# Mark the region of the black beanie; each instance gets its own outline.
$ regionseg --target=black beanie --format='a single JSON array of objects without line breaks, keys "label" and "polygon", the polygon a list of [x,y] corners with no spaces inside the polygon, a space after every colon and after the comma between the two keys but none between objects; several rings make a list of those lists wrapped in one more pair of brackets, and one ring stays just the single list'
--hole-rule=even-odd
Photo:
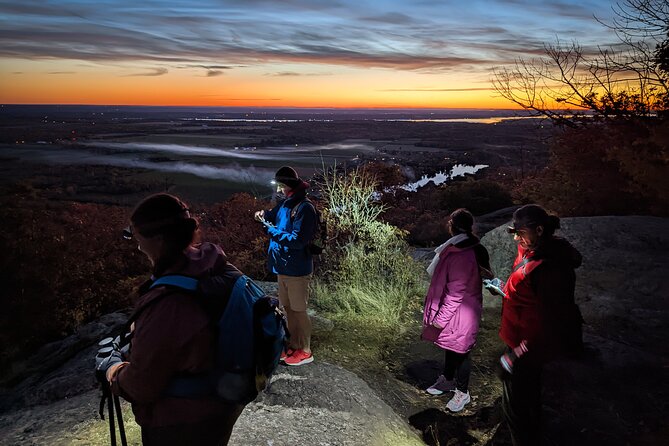
[{"label": "black beanie", "polygon": [[292,168],[288,166],[283,166],[276,172],[275,177],[276,182],[284,184],[292,189],[293,189],[300,185],[302,181],[296,171]]}]

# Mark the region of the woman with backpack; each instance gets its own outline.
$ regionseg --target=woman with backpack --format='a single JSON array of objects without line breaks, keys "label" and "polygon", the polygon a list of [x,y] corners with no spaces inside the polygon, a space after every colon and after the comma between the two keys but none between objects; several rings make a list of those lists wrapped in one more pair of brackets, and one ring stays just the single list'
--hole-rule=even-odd
[{"label": "woman with backpack", "polygon": [[170,395],[168,388],[175,378],[202,375],[213,367],[216,340],[210,316],[194,296],[178,288],[165,286],[150,287],[156,279],[169,274],[175,274],[198,278],[211,276],[238,276],[242,274],[228,263],[223,251],[219,246],[209,243],[195,244],[198,233],[198,222],[191,215],[187,205],[178,198],[167,194],[156,194],[142,201],[131,215],[131,225],[126,231],[125,237],[134,239],[151,264],[151,279],[140,287],[140,296],[129,320],[133,320],[129,354],[103,371],[110,384],[112,392],[131,402],[136,421],[140,425],[143,445],[227,445],[234,424],[244,408],[244,404],[225,404],[214,394],[175,397]]},{"label": "woman with backpack", "polygon": [[468,210],[461,208],[450,214],[448,225],[451,238],[435,250],[436,254],[427,271],[432,277],[425,301],[422,338],[433,343],[445,351],[445,359],[443,371],[435,383],[426,390],[430,395],[439,395],[453,390],[453,396],[445,407],[454,412],[459,412],[471,401],[468,389],[471,364],[470,353],[476,341],[482,310],[482,278],[492,278],[489,262],[489,254],[473,233],[474,217]]}]

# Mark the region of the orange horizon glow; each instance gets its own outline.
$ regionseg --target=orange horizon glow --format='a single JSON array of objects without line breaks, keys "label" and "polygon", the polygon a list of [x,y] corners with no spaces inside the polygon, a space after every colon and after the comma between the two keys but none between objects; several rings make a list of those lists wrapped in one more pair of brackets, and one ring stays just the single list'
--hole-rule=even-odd
[{"label": "orange horizon glow", "polygon": [[495,95],[485,79],[467,80],[468,76],[461,74],[448,76],[401,71],[356,68],[344,69],[325,65],[290,67],[291,76],[271,76],[266,74],[268,67],[255,67],[233,70],[217,77],[208,77],[194,70],[165,70],[164,74],[154,76],[148,68],[132,66],[115,67],[113,71],[103,67],[90,66],[82,68],[81,61],[34,61],[12,60],[0,65],[0,104],[116,105],[149,106],[273,107],[318,108],[489,109],[517,109],[516,105]]}]

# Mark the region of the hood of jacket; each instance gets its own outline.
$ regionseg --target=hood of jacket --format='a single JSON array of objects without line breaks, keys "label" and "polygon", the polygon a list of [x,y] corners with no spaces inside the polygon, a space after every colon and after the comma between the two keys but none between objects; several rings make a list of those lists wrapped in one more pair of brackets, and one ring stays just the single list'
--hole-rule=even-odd
[{"label": "hood of jacket", "polygon": [[582,262],[582,254],[566,240],[559,237],[551,237],[545,241],[536,249],[534,254],[537,259],[554,260],[571,267],[575,269],[581,266]]}]

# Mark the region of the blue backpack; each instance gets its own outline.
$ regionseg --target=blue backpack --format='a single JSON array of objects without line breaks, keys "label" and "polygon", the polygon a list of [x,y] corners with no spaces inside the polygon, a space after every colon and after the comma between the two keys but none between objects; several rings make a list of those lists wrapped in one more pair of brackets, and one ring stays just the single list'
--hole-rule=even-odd
[{"label": "blue backpack", "polygon": [[[284,347],[287,333],[285,317],[278,305],[277,299],[266,295],[258,285],[245,275],[234,278],[215,276],[200,280],[191,277],[179,275],[167,275],[159,278],[151,284],[151,288],[162,286],[172,287],[192,293],[199,299],[210,316],[219,319],[214,321],[217,331],[217,340],[215,364],[214,369],[205,375],[193,375],[174,378],[170,383],[165,394],[174,397],[205,397],[209,395],[216,395],[227,403],[246,404],[254,400],[260,391],[264,390],[277,366]],[[235,280],[230,290],[230,280]]]}]

